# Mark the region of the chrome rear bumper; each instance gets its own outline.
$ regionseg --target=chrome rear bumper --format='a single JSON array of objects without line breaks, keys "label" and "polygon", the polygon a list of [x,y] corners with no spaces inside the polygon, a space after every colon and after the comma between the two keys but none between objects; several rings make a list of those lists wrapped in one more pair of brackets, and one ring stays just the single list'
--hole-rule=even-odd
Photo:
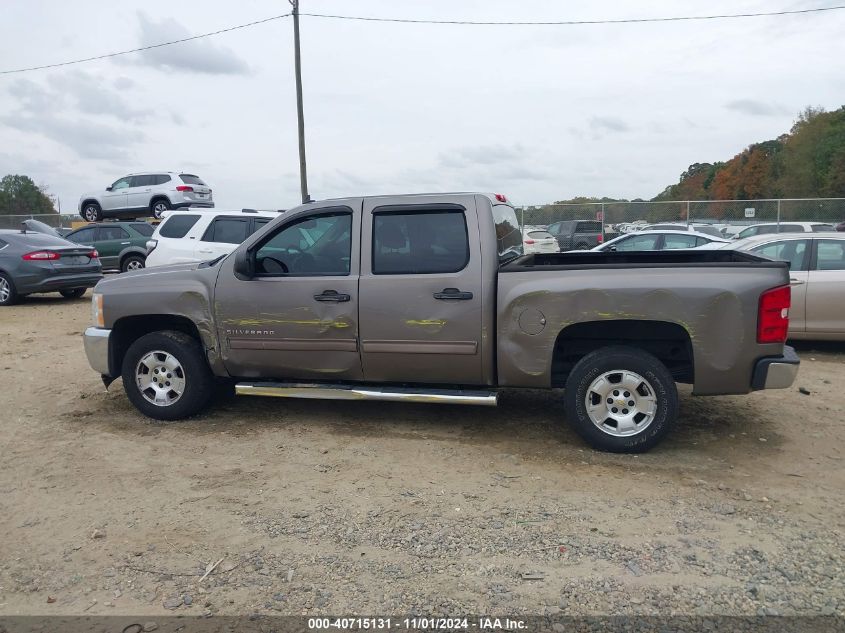
[{"label": "chrome rear bumper", "polygon": [[798,373],[800,360],[792,347],[784,346],[783,355],[778,357],[769,357],[758,360],[752,376],[752,390],[789,388],[793,383]]}]

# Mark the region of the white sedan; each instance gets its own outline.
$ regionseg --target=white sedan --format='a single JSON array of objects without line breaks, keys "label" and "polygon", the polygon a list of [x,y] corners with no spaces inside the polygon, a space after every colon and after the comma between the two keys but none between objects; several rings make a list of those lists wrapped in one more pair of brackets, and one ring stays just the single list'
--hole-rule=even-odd
[{"label": "white sedan", "polygon": [[702,248],[717,248],[724,244],[729,244],[730,240],[716,237],[712,235],[683,230],[650,230],[640,232],[623,234],[590,250],[599,252],[616,251],[647,251],[681,249]]}]

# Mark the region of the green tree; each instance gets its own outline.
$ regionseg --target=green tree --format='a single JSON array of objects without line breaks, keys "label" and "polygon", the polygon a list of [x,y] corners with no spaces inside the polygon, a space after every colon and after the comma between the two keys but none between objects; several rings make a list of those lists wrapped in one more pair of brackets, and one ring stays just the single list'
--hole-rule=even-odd
[{"label": "green tree", "polygon": [[46,192],[44,187],[38,187],[30,177],[23,175],[6,175],[0,181],[0,215],[33,214],[56,213],[53,202]]}]

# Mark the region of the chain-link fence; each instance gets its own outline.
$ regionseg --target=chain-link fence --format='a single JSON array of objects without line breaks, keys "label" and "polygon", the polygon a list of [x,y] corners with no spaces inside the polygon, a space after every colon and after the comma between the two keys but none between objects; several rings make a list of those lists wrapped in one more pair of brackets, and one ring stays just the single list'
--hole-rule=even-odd
[{"label": "chain-link fence", "polygon": [[25,215],[0,215],[0,229],[21,229],[21,223],[25,220],[32,219],[40,221],[52,227],[57,228],[63,227],[70,228],[72,222],[82,220],[77,214],[27,214]]},{"label": "chain-link fence", "polygon": [[835,224],[845,221],[845,198],[817,198],[813,199],[780,199],[713,201],[610,202],[551,204],[522,206],[517,209],[523,226],[547,226],[558,221],[573,220],[588,220],[601,222],[605,233],[619,233],[632,231],[647,224],[708,224],[715,225],[727,234],[732,234],[747,226],[758,223],[821,222]]}]

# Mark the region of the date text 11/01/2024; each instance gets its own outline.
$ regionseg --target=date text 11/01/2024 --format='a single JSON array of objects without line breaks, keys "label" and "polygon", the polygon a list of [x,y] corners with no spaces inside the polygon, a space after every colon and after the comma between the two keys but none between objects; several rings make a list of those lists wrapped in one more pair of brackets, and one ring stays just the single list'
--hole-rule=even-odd
[{"label": "date text 11/01/2024", "polygon": [[345,630],[384,630],[395,629],[418,630],[522,630],[526,628],[526,622],[518,619],[487,617],[470,618],[466,617],[448,618],[425,617],[403,618],[373,617],[327,618],[308,618],[308,630],[326,630],[330,629]]}]

